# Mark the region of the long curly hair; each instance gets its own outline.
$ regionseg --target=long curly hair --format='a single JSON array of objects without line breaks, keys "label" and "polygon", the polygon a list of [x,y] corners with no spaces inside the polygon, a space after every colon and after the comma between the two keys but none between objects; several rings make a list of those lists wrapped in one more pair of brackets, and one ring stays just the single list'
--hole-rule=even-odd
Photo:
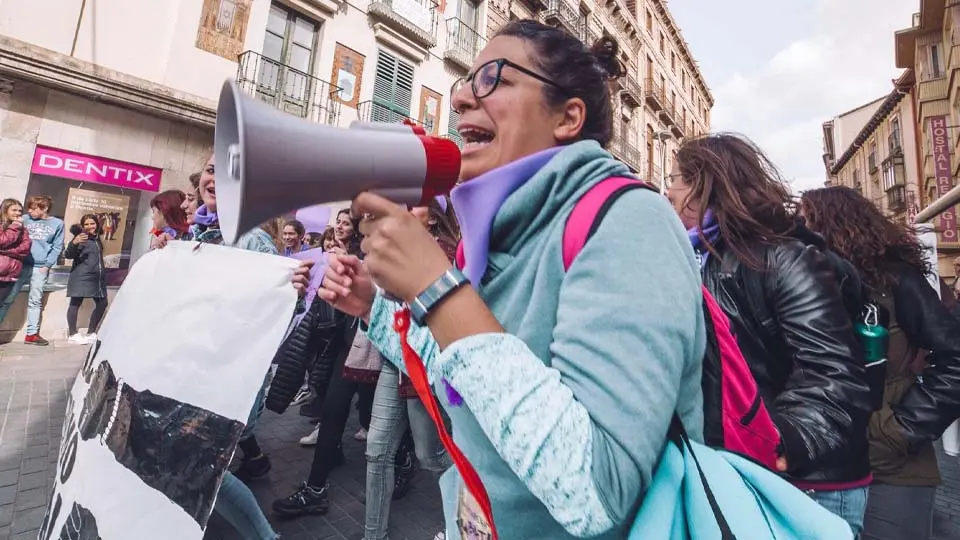
[{"label": "long curly hair", "polygon": [[896,265],[905,264],[913,267],[926,276],[933,270],[924,256],[924,249],[918,241],[915,230],[887,218],[872,204],[856,190],[843,186],[807,190],[801,197],[800,209],[808,227],[823,236],[830,249],[854,265],[865,284],[882,292],[890,292],[895,284],[898,276]]},{"label": "long curly hair", "polygon": [[[694,200],[699,202],[698,223],[704,223],[707,210],[712,211],[720,230],[721,238],[741,263],[750,268],[759,269],[763,265],[755,251],[756,245],[774,245],[786,239],[796,225],[792,214],[796,206],[787,185],[777,168],[755,143],[740,135],[725,133],[718,133],[685,140],[678,151],[676,159],[684,183],[690,185],[690,192],[681,205],[686,209]],[[714,248],[700,232],[701,241],[716,255]]]}]

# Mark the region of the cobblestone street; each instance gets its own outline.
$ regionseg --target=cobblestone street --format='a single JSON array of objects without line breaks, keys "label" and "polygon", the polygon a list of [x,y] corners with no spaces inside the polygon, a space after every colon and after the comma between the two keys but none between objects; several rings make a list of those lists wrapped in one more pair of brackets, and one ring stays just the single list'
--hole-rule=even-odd
[{"label": "cobblestone street", "polygon": [[[0,346],[0,539],[31,540],[36,538],[50,494],[64,413],[66,391],[72,384],[87,348],[58,342],[47,348],[10,344]],[[332,473],[332,502],[329,514],[296,520],[272,521],[285,540],[344,539],[358,540],[362,538],[364,474],[365,468],[363,445],[350,437],[359,428],[354,412],[344,438],[344,449],[349,462]],[[275,498],[288,495],[307,476],[313,451],[299,447],[298,439],[309,432],[311,425],[293,408],[282,417],[266,411],[260,422],[257,432],[262,444],[272,459],[273,467],[268,477],[250,483],[262,507],[268,509]],[[426,472],[419,472],[409,496],[393,504],[390,537],[395,540],[431,540],[442,524],[441,507],[436,483]],[[960,459],[941,456],[944,483],[939,492],[934,526],[936,540],[954,540],[960,537]],[[214,540],[239,538],[220,521],[212,519],[207,538]]]}]

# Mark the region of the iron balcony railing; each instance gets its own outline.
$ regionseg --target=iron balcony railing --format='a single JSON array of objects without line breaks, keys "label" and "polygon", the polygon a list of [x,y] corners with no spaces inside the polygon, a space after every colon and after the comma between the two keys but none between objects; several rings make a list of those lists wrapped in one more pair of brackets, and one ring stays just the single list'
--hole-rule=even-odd
[{"label": "iron balcony railing", "polygon": [[631,169],[635,172],[639,172],[642,168],[641,154],[638,148],[628,142],[625,142],[623,148],[624,160]]},{"label": "iron balcony railing", "polygon": [[583,28],[586,24],[585,20],[578,9],[572,6],[565,0],[547,0],[545,9],[542,14],[542,18],[545,23],[555,25],[565,29],[571,34],[578,37],[583,36]]},{"label": "iron balcony railing", "polygon": [[406,37],[427,48],[433,48],[437,42],[437,30],[439,18],[443,15],[439,12],[437,3],[430,0],[375,0],[369,4],[368,14],[382,19]]},{"label": "iron balcony railing", "polygon": [[336,125],[340,111],[339,97],[344,89],[252,51],[246,51],[239,56],[237,79],[238,86],[247,94],[260,99],[283,111],[318,123]]},{"label": "iron balcony railing", "polygon": [[409,116],[409,112],[395,105],[383,103],[378,101],[370,100],[358,103],[358,120],[362,122],[401,123],[405,121],[411,121],[417,125],[422,126],[427,133],[432,133],[434,127],[432,122],[425,123]]},{"label": "iron balcony railing", "polygon": [[444,58],[459,65],[464,69],[469,69],[476,57],[485,45],[485,39],[473,28],[458,18],[449,18],[446,22],[447,32],[446,49],[444,53]]},{"label": "iron balcony railing", "polygon": [[585,43],[588,47],[592,47],[595,42],[599,39],[599,35],[591,26],[588,21],[584,20],[581,29],[580,36],[580,40]]},{"label": "iron balcony railing", "polygon": [[647,78],[645,86],[646,92],[645,94],[648,102],[652,106],[654,110],[659,110],[666,107],[666,101],[665,90],[662,84],[661,84],[652,78]]},{"label": "iron balcony railing", "polygon": [[897,185],[886,192],[887,200],[887,206],[890,211],[898,212],[906,209],[906,193],[905,186],[901,185]]},{"label": "iron balcony railing", "polygon": [[618,79],[617,83],[623,92],[622,96],[635,106],[639,106],[642,105],[643,94],[639,82],[632,76],[628,74]]}]

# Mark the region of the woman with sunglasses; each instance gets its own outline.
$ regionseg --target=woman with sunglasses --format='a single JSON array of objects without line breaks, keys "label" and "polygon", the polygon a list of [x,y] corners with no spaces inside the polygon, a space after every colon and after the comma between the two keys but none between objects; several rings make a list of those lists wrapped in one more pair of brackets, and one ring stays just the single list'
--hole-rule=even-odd
[{"label": "woman with sunglasses", "polygon": [[427,309],[417,310],[408,335],[452,423],[454,440],[478,474],[491,501],[493,524],[480,509],[477,490],[469,490],[454,467],[441,480],[448,538],[485,537],[493,525],[507,538],[624,538],[666,443],[667,427],[676,412],[697,441],[702,431],[701,361],[706,341],[698,269],[683,227],[666,199],[649,190],[628,190],[613,201],[576,259],[565,271],[560,247],[568,216],[581,196],[604,179],[629,175],[629,169],[602,149],[611,139],[613,122],[608,81],[622,74],[615,41],[604,37],[590,49],[566,32],[528,19],[506,24],[479,55],[469,75],[451,98],[460,116],[459,132],[464,141],[460,185],[451,194],[463,235],[464,269],[456,269],[417,219],[393,203],[368,192],[354,200],[354,211],[372,216],[362,222],[364,263],[350,257],[333,257],[320,293],[338,308],[369,320],[369,336],[388,361],[405,369],[393,315],[402,305],[388,299],[390,295]]}]

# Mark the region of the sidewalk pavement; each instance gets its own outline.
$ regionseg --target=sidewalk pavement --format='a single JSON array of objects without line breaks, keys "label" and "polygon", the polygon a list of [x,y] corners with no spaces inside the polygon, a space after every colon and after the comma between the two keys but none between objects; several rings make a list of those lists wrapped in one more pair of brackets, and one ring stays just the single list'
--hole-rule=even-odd
[{"label": "sidewalk pavement", "polygon": [[[35,540],[52,488],[67,390],[72,384],[88,348],[59,341],[48,347],[36,347],[14,343],[0,346],[0,540]],[[271,520],[285,540],[344,539],[361,540],[364,506],[360,498],[364,490],[365,464],[363,444],[352,439],[359,426],[353,412],[344,437],[344,450],[349,462],[332,473],[331,508],[327,515],[307,517],[295,520]],[[312,429],[307,420],[298,416],[295,407],[282,416],[265,411],[257,428],[258,438],[274,464],[267,478],[251,481],[251,488],[268,514],[273,500],[290,494],[307,475],[313,451],[299,447],[298,440]],[[415,479],[413,488],[408,496],[392,505],[390,535],[392,539],[431,540],[442,524],[441,504],[437,484],[428,473],[421,471]],[[944,482],[939,491],[934,522],[935,540],[960,539],[960,459],[940,456]],[[240,538],[219,520],[212,519],[206,538],[211,540]]]}]

